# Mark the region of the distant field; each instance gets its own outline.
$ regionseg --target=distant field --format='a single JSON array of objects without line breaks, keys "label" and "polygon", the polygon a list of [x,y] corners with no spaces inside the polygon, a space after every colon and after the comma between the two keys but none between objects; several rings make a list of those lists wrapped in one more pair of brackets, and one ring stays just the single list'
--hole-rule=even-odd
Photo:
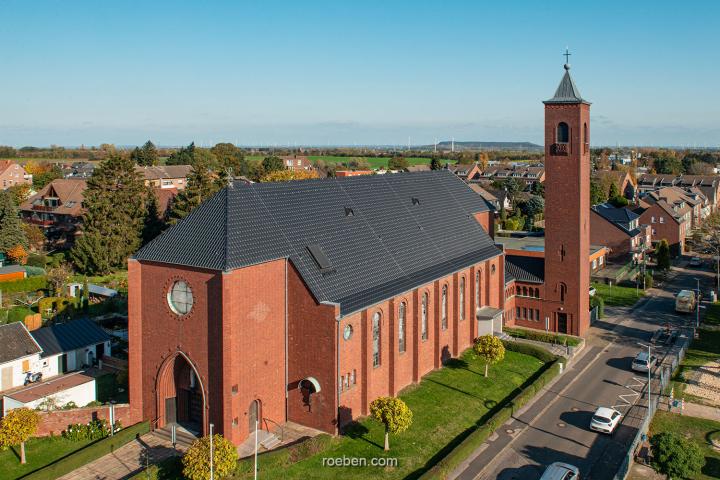
[{"label": "distant field", "polygon": [[[327,163],[346,164],[349,162],[363,160],[369,164],[371,168],[387,167],[389,158],[365,157],[353,157],[331,156],[309,156],[310,161],[313,162],[317,160],[321,160]],[[410,165],[430,164],[431,158],[423,157],[408,157],[406,159]]]}]

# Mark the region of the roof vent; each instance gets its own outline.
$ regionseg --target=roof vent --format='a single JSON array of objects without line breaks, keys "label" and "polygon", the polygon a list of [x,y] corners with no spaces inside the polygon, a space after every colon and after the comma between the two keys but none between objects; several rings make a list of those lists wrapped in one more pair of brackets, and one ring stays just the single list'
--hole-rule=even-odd
[{"label": "roof vent", "polygon": [[420,201],[419,198],[415,197],[412,197],[412,205],[420,205]]},{"label": "roof vent", "polygon": [[320,246],[316,244],[313,244],[306,247],[309,252],[315,261],[319,268],[321,273],[327,273],[331,272],[335,270],[332,266],[328,258],[325,253]]},{"label": "roof vent", "polygon": [[345,206],[344,209],[346,218],[347,217],[354,216],[354,212],[352,208],[350,207]]}]

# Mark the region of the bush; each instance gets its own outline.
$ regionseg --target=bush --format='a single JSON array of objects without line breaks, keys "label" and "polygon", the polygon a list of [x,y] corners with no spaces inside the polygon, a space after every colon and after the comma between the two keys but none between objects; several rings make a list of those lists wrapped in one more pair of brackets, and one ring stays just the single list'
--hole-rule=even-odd
[{"label": "bush", "polygon": [[651,442],[654,458],[653,463],[660,472],[665,474],[672,478],[694,478],[700,474],[701,470],[705,463],[704,454],[698,445],[692,442],[675,433],[668,432],[664,432],[652,437]]},{"label": "bush", "polygon": [[525,343],[503,340],[503,344],[506,350],[532,356],[545,363],[554,361],[557,357],[541,347]]},{"label": "bush", "polygon": [[514,337],[543,342],[548,343],[575,346],[580,345],[580,339],[572,336],[571,336],[520,328],[511,328],[505,327],[502,331]]},{"label": "bush", "polygon": [[48,261],[48,257],[42,254],[31,254],[28,258],[27,262],[27,266],[43,268],[47,265]]},{"label": "bush", "polygon": [[39,313],[44,316],[48,316],[48,310],[52,312],[49,316],[54,316],[66,313],[69,315],[73,315],[78,308],[78,299],[70,297],[46,297],[39,300],[38,305]]},{"label": "bush", "polygon": [[68,425],[68,428],[62,432],[62,437],[72,441],[97,440],[109,436],[110,430],[106,420],[102,419],[103,420],[93,420],[87,424],[74,424]]},{"label": "bush", "polygon": [[[184,455],[182,459],[183,469],[183,475],[190,480],[205,480],[209,479],[210,473],[209,469],[210,449],[210,436],[205,436],[193,442]],[[217,434],[212,436],[213,442],[213,456],[214,476],[219,479],[226,478],[232,475],[235,470],[238,458],[238,454],[235,446],[221,435]]]},{"label": "bush", "polygon": [[32,310],[26,307],[15,307],[7,311],[7,323],[23,322],[26,316],[35,314]]},{"label": "bush", "polygon": [[33,276],[26,279],[0,283],[0,289],[4,293],[10,293],[33,292],[40,290],[45,290],[47,287],[47,280],[45,276]]},{"label": "bush", "polygon": [[45,271],[42,267],[26,266],[24,268],[28,277],[42,276],[47,274],[46,273]]},{"label": "bush", "polygon": [[650,272],[646,272],[645,275],[645,288],[648,289],[652,288],[654,280],[652,275]]}]

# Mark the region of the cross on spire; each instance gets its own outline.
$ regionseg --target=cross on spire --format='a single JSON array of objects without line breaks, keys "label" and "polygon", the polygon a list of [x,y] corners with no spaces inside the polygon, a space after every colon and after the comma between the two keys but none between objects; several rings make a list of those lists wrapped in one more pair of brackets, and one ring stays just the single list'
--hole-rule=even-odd
[{"label": "cross on spire", "polygon": [[569,58],[571,55],[569,52],[569,51],[568,47],[566,47],[566,51],[563,55],[566,57],[566,61],[564,65],[564,68],[567,72],[570,69]]}]

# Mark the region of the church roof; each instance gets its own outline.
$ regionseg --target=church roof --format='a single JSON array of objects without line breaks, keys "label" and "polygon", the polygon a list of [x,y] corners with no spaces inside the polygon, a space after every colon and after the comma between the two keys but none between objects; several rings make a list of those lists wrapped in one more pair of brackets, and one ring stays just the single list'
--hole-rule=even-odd
[{"label": "church roof", "polygon": [[243,184],[236,182],[201,205],[183,220],[140,250],[134,258],[140,260],[227,271],[281,258],[289,258],[318,302],[338,303],[343,316],[502,253],[472,215],[489,210],[489,204],[447,169],[429,172],[405,173],[270,183]]},{"label": "church roof", "polygon": [[588,100],[583,99],[569,72],[570,67],[567,63],[565,66],[565,73],[552,99],[542,102],[546,104],[572,104],[581,103],[590,104]]}]

